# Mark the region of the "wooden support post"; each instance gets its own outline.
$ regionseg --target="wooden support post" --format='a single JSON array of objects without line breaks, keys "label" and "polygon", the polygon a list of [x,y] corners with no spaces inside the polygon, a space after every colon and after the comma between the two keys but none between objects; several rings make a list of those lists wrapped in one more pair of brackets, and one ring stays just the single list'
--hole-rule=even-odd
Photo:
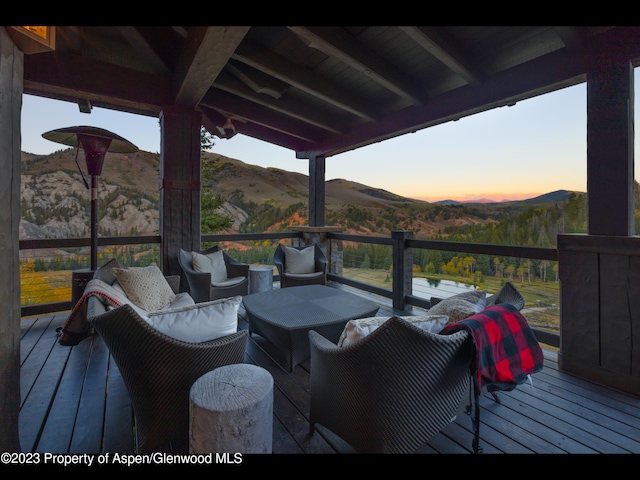
[{"label": "wooden support post", "polygon": [[179,247],[188,250],[200,250],[201,226],[200,201],[201,150],[200,135],[202,121],[200,112],[171,106],[164,108],[160,116],[161,124],[160,193],[160,233],[162,237],[160,259],[162,272],[166,275],[174,275],[182,273],[177,259]]},{"label": "wooden support post", "polygon": [[308,222],[309,226],[324,226],[325,222],[325,157],[319,156],[313,156],[309,158],[309,217]]},{"label": "wooden support post", "polygon": [[405,247],[405,240],[413,238],[413,232],[409,231],[393,231],[391,236],[394,242],[393,249],[393,298],[392,300],[394,309],[405,310],[407,304],[405,299],[407,295],[412,295],[412,271],[413,263],[412,250]]},{"label": "wooden support post", "polygon": [[634,191],[634,129],[633,125],[634,111],[634,78],[633,67],[627,60],[616,63],[609,61],[587,74],[587,181],[588,203],[588,234],[593,235],[615,235],[626,236],[635,234]]},{"label": "wooden support post", "polygon": [[21,141],[21,116],[23,88],[24,55],[13,42],[4,27],[0,27],[0,89],[2,96],[0,111],[0,202],[0,280],[0,303],[4,312],[0,321],[0,419],[0,452],[20,452],[19,431],[20,389],[20,296],[19,237],[20,203]]}]

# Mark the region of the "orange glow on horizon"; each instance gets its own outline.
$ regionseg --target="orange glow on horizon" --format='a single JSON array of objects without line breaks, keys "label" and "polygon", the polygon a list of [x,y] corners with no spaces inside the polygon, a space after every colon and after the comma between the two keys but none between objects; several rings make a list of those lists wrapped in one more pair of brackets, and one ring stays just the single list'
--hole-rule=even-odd
[{"label": "orange glow on horizon", "polygon": [[539,196],[550,192],[538,193],[508,193],[499,192],[495,193],[478,193],[458,195],[448,196],[420,196],[410,197],[430,202],[434,202],[446,200],[452,200],[460,202],[496,202],[520,200],[525,200]]}]

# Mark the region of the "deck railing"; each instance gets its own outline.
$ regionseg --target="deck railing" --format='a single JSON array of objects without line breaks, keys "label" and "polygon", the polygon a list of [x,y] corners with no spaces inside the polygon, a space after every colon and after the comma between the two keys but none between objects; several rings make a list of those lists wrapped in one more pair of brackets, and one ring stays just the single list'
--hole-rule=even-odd
[{"label": "deck railing", "polygon": [[[381,285],[359,280],[352,274],[353,259],[342,259],[342,249],[339,249],[339,255],[329,255],[329,261],[333,262],[328,275],[329,280],[343,284],[390,299],[394,309],[405,310],[410,306],[430,308],[429,298],[414,294],[413,288],[414,272],[414,252],[421,250],[433,250],[443,252],[456,252],[462,255],[476,254],[503,258],[526,259],[558,262],[558,250],[551,248],[540,248],[425,240],[413,239],[411,231],[395,231],[388,237],[348,234],[333,232],[325,233],[328,240],[341,242],[342,245],[368,244],[386,246],[390,249],[390,270],[385,272],[380,264],[372,271],[377,269],[388,277],[386,282],[390,288],[385,288]],[[250,242],[255,244],[291,238],[302,238],[301,232],[276,232],[274,233],[253,233],[202,235],[201,240],[202,244],[228,242],[236,245],[240,242]],[[50,250],[89,248],[90,238],[72,239],[20,240],[21,259],[29,257],[27,252],[43,249]],[[121,249],[118,254],[118,248],[135,245],[160,245],[161,237],[157,235],[150,236],[102,237],[98,239],[99,252],[110,248],[109,258],[123,253]],[[72,294],[67,299],[22,306],[22,316],[70,310],[73,306]],[[554,347],[559,347],[559,333],[534,327],[538,341]],[[71,271],[63,280],[71,291]],[[272,258],[260,258],[259,263],[271,264]],[[78,268],[88,267],[90,257],[86,255],[86,264]],[[276,273],[273,280],[279,280]]]}]

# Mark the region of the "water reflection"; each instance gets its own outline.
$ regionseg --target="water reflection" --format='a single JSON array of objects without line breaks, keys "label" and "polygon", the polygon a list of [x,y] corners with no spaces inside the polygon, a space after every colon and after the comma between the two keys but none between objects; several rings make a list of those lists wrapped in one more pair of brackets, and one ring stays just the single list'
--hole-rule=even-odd
[{"label": "water reflection", "polygon": [[434,297],[446,298],[453,295],[476,289],[475,286],[448,280],[425,278],[413,278],[413,295],[423,298],[428,299],[433,296]]}]

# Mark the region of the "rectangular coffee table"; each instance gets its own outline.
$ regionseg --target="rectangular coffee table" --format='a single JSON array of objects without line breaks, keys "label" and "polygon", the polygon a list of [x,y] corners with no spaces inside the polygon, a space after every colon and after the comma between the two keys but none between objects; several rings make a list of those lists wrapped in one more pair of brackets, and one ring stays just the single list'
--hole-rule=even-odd
[{"label": "rectangular coffee table", "polygon": [[348,320],[374,316],[380,308],[377,304],[353,294],[323,285],[308,285],[283,288],[243,296],[243,303],[246,311],[250,334],[256,333],[267,339],[287,357],[289,371],[293,371],[294,367],[310,357],[308,332],[313,329],[336,344]]}]

